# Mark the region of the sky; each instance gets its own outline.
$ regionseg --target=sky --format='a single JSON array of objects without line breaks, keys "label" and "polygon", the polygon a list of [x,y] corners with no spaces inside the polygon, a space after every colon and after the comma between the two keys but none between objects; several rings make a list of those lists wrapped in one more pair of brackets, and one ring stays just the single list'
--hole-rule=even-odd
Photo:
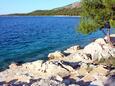
[{"label": "sky", "polygon": [[51,9],[64,6],[70,4],[74,2],[78,1],[80,0],[0,0],[0,14],[4,14],[17,13],[26,13],[36,10],[40,10]]}]

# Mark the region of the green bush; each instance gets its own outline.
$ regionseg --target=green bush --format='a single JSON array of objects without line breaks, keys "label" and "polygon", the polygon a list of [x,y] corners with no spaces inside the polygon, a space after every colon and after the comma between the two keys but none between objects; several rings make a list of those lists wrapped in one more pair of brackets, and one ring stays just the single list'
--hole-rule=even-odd
[{"label": "green bush", "polygon": [[97,22],[90,18],[81,18],[79,27],[78,31],[84,34],[89,34],[96,31],[98,26],[98,24],[96,23]]},{"label": "green bush", "polygon": [[112,28],[115,28],[115,20],[110,20],[110,24]]}]

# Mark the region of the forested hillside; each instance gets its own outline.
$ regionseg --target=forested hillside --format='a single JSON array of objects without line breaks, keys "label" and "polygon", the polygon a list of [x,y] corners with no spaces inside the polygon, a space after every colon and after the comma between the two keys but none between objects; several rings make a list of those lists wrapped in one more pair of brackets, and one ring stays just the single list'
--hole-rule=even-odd
[{"label": "forested hillside", "polygon": [[16,13],[18,14],[9,14],[12,15],[21,15],[19,16],[23,15],[24,17],[24,15],[28,16],[26,15],[31,16],[39,16],[52,15],[63,15],[76,16],[80,15],[81,10],[80,6],[80,2],[77,2],[73,3],[69,5],[62,7],[57,8],[50,10],[37,10],[29,13],[21,14]]}]

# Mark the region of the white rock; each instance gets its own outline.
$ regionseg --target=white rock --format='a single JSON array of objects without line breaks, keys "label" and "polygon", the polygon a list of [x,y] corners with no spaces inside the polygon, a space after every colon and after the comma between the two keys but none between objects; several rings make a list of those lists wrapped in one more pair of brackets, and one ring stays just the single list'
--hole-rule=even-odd
[{"label": "white rock", "polygon": [[71,54],[65,58],[69,58],[76,59],[75,61],[84,61],[89,59],[90,58],[86,55],[88,54],[85,54],[83,50],[81,50],[76,53]]},{"label": "white rock", "polygon": [[102,51],[102,47],[98,44],[94,42],[92,43],[91,43],[84,48],[84,52],[88,54],[91,54],[92,58],[92,60],[95,60],[100,59],[99,56],[99,52]]},{"label": "white rock", "polygon": [[58,75],[56,76],[56,80],[57,80],[62,82],[63,80],[63,78]]},{"label": "white rock", "polygon": [[[68,71],[66,67],[68,66],[64,67],[66,66],[62,66],[64,65],[62,64],[58,61],[48,61],[44,63],[43,64],[41,70],[44,71],[49,75],[57,75],[61,76],[61,77],[69,74],[69,69]],[[69,66],[69,68],[70,68],[70,67]],[[72,68],[72,67],[71,66],[71,68]]]},{"label": "white rock", "polygon": [[111,56],[115,58],[115,48],[111,49],[110,48],[109,52],[111,55]]},{"label": "white rock", "polygon": [[107,58],[115,57],[115,48],[113,48],[110,46],[106,44],[101,44],[94,42],[91,43],[84,48],[84,53],[89,54],[91,54],[91,57],[93,61],[95,60],[99,60],[103,58],[104,59],[109,59]]},{"label": "white rock", "polygon": [[36,61],[28,63],[22,64],[22,68],[27,69],[33,70],[37,70],[41,69],[41,68],[43,61],[44,60],[40,60]]},{"label": "white rock", "polygon": [[91,82],[89,86],[104,86],[103,82],[101,81],[96,81],[98,80]]},{"label": "white rock", "polygon": [[101,38],[99,38],[95,40],[95,43],[102,44],[106,45],[104,44],[106,44],[105,39]]},{"label": "white rock", "polygon": [[73,53],[76,53],[79,49],[80,51],[80,45],[76,45],[74,46],[73,46],[64,51],[66,53],[71,53],[69,54]]},{"label": "white rock", "polygon": [[54,81],[56,80],[45,79],[41,79],[41,80],[36,82],[31,85],[32,86],[65,86],[65,84],[60,82]]},{"label": "white rock", "polygon": [[56,51],[52,53],[49,53],[48,58],[51,59],[59,59],[64,57],[64,56],[60,51]]},{"label": "white rock", "polygon": [[9,65],[9,68],[12,69],[16,69],[18,67],[16,63],[11,63],[13,64]]}]

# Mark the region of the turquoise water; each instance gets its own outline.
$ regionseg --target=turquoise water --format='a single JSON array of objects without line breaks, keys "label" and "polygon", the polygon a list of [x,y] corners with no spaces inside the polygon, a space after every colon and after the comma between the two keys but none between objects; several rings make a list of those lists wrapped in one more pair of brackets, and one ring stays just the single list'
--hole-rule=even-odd
[{"label": "turquoise water", "polygon": [[12,62],[26,62],[41,59],[47,59],[47,56],[49,52],[52,52],[58,50],[63,50],[73,45],[78,44],[82,46],[86,45],[94,39],[103,36],[103,33],[99,31],[96,31],[98,32],[86,36],[79,33],[78,33],[76,29],[79,24],[80,18],[78,17],[38,17],[12,17],[8,16],[6,17],[0,17],[0,68],[4,67],[11,63]]}]

